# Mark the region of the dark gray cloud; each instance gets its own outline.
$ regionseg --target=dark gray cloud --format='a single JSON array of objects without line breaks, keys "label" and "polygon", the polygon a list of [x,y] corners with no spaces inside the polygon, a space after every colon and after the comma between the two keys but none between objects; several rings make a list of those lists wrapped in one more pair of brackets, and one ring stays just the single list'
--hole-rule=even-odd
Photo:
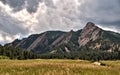
[{"label": "dark gray cloud", "polygon": [[[10,39],[18,38],[20,34],[21,35],[26,36],[34,33],[38,33],[49,30],[61,30],[68,31],[72,29],[77,30],[83,28],[87,22],[91,21],[103,28],[120,32],[120,9],[119,11],[120,5],[120,0],[0,0],[0,38],[0,42],[6,42],[10,41]],[[4,41],[5,40],[7,41]]]},{"label": "dark gray cloud", "polygon": [[118,0],[113,0],[115,1],[111,0],[91,0],[88,2],[86,2],[82,4],[82,8],[80,5],[80,9],[82,13],[82,15],[85,15],[81,17],[86,21],[88,20],[93,21],[97,23],[102,25],[103,27],[104,25],[109,27],[110,26],[114,26],[119,28],[120,26],[120,14],[119,16],[120,10],[119,11],[120,5],[120,1]]},{"label": "dark gray cloud", "polygon": [[[4,32],[8,33],[12,35],[17,35],[15,34],[20,32],[22,34],[27,34],[28,32],[28,30],[23,28],[21,25],[21,22],[20,22],[14,18],[13,18],[9,16],[5,16],[2,14],[0,14],[0,30]],[[17,24],[18,24],[18,25],[17,26]]]},{"label": "dark gray cloud", "polygon": [[0,0],[5,4],[7,4],[11,6],[14,10],[15,11],[17,11],[21,10],[23,5],[25,4],[25,0]]}]

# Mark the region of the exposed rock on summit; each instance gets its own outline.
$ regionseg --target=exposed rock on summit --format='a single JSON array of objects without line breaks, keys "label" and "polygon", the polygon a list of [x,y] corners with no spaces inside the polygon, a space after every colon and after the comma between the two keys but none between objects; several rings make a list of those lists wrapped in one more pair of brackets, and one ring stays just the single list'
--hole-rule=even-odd
[{"label": "exposed rock on summit", "polygon": [[94,24],[95,23],[89,22],[87,24],[83,29],[79,38],[79,42],[78,40],[80,46],[84,46],[86,44],[90,41],[94,41],[95,40],[99,37],[102,30],[103,29],[101,29]]}]

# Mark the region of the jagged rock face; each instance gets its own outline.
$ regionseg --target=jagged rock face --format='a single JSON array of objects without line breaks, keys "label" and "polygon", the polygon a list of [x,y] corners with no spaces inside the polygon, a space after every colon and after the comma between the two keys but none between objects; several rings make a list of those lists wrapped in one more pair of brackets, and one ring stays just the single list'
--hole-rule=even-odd
[{"label": "jagged rock face", "polygon": [[37,50],[38,54],[40,51],[40,53],[45,52],[53,48],[54,47],[61,45],[65,43],[68,43],[72,35],[72,32],[71,31],[66,33],[67,32],[53,31],[47,31],[49,32],[45,32],[41,34],[32,35],[27,38],[25,38],[22,40],[16,40],[9,44],[7,45],[17,47],[28,50],[32,50],[36,52]]},{"label": "jagged rock face", "polygon": [[91,22],[88,22],[86,26],[84,28],[81,33],[78,41],[80,46],[84,46],[86,44],[90,41],[94,41],[95,40],[99,37],[100,37],[100,32],[103,30],[99,28],[100,27],[95,26],[95,24]]},{"label": "jagged rock face", "polygon": [[64,43],[68,43],[69,42],[72,35],[72,31],[71,31],[67,33],[63,35],[62,35],[54,41],[51,45],[53,46],[58,45],[58,46]]},{"label": "jagged rock face", "polygon": [[[86,26],[81,30],[75,31],[66,32],[56,31],[50,31],[39,34],[35,34],[21,40],[16,40],[11,43],[7,44],[7,46],[10,46],[17,47],[28,50],[31,50],[35,53],[41,54],[44,53],[48,53],[63,52],[61,53],[65,52],[70,53],[68,52],[73,52],[79,48],[81,51],[83,46],[83,49],[85,45],[89,47],[87,48],[94,49],[105,50],[112,51],[117,49],[120,50],[120,34],[108,31],[105,31],[98,27],[93,23],[92,22],[88,22]],[[105,48],[104,45],[107,45]]]}]

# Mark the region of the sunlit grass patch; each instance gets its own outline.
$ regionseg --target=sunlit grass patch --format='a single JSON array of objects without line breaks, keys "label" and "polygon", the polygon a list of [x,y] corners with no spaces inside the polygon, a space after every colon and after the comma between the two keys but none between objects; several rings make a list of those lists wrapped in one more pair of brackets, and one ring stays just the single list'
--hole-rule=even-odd
[{"label": "sunlit grass patch", "polygon": [[37,59],[35,60],[1,60],[0,63],[0,75],[120,75],[120,71],[119,73],[120,67],[119,69],[120,65],[120,61],[101,61],[101,62],[106,64],[108,66],[98,66],[93,64],[89,61],[79,60],[62,60],[54,59],[56,60],[50,59],[47,60],[43,59]]}]

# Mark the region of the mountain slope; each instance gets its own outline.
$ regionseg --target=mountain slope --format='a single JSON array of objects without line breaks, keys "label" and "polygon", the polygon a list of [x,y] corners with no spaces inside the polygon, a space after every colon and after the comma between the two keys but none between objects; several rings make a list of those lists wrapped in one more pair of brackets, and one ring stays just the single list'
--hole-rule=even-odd
[{"label": "mountain slope", "polygon": [[35,34],[21,40],[16,40],[9,44],[6,45],[10,46],[17,47],[32,51],[35,53],[39,54],[52,53],[52,54],[59,53],[72,53],[82,51],[84,51],[89,50],[87,51],[93,50],[104,51],[109,52],[120,51],[120,34],[114,32],[108,31],[103,30],[95,25],[94,23],[90,22],[88,22],[86,26],[81,30],[75,31],[66,32],[56,31],[48,31],[41,34]]},{"label": "mountain slope", "polygon": [[86,26],[84,28],[81,33],[81,35],[79,39],[79,44],[80,46],[84,46],[86,44],[91,40],[94,41],[100,37],[101,35],[101,33],[103,30],[96,26],[95,25],[94,23],[90,22],[88,22]]}]

